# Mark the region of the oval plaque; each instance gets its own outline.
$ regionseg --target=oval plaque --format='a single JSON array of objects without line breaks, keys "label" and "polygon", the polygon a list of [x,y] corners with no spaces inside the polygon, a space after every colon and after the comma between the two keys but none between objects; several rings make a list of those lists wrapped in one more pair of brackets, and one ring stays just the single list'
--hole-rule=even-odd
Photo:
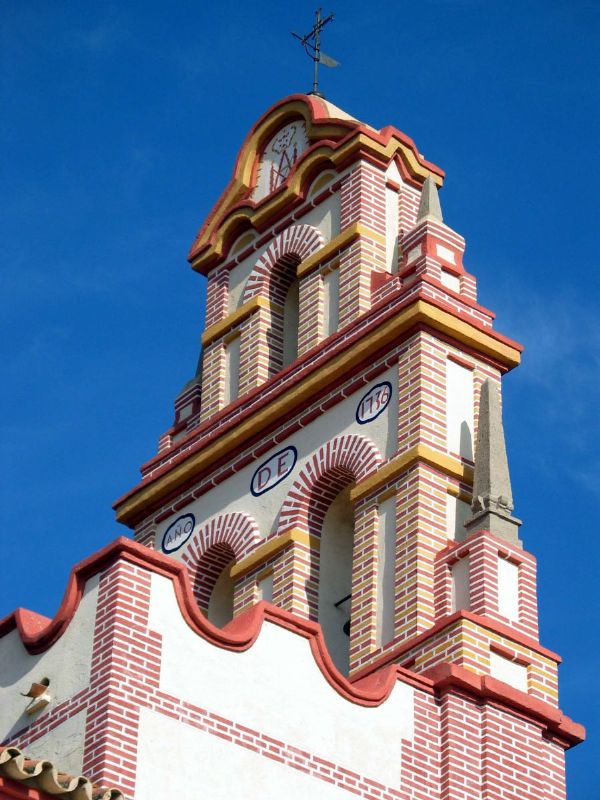
[{"label": "oval plaque", "polygon": [[164,553],[170,553],[174,552],[184,545],[189,539],[193,531],[195,524],[195,518],[193,514],[189,513],[179,517],[168,527],[163,536],[161,544],[161,548]]},{"label": "oval plaque", "polygon": [[365,424],[375,419],[385,410],[388,405],[392,395],[392,386],[390,382],[385,381],[374,386],[363,396],[358,405],[356,412],[356,419],[359,424]]},{"label": "oval plaque", "polygon": [[253,496],[259,496],[271,489],[287,477],[293,469],[297,458],[297,450],[294,446],[289,446],[276,453],[260,466],[256,470],[253,475],[250,487]]}]

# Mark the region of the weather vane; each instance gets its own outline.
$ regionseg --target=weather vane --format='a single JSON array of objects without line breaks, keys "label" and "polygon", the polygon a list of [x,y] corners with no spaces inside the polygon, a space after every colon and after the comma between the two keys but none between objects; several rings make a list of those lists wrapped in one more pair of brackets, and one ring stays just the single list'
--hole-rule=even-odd
[{"label": "weather vane", "polygon": [[331,68],[339,66],[339,62],[322,52],[320,48],[320,42],[321,32],[325,26],[334,19],[333,13],[323,19],[321,16],[321,9],[319,8],[315,13],[316,21],[311,31],[303,37],[293,32],[292,34],[303,46],[306,53],[314,62],[313,87],[311,94],[321,96],[318,87],[318,67],[319,63]]}]

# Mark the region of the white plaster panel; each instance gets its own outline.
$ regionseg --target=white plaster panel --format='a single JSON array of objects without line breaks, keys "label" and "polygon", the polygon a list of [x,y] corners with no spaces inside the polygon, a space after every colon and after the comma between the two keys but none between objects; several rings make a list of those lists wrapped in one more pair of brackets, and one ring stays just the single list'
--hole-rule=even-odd
[{"label": "white plaster panel", "polygon": [[471,509],[469,504],[452,495],[447,494],[446,511],[446,519],[447,535],[449,539],[460,541],[464,540],[466,533],[464,525],[465,521],[471,516]]},{"label": "white plaster panel", "polygon": [[[397,272],[398,260],[399,209],[399,191],[386,186],[385,193],[386,221],[386,263],[387,271],[393,273]],[[391,162],[386,172],[385,178],[401,186],[402,182],[398,168],[395,162]]]},{"label": "white plaster panel", "polygon": [[258,260],[264,253],[270,243],[266,243],[244,259],[236,266],[229,271],[229,311],[232,312],[242,305],[242,298],[246,282],[255,265]]},{"label": "white plaster panel", "polygon": [[473,455],[473,425],[474,403],[473,374],[471,370],[451,360],[447,360],[446,381],[447,446],[450,453],[457,454],[465,458],[472,459]]},{"label": "white plaster panel", "polygon": [[465,556],[452,566],[452,611],[454,612],[461,609],[470,610],[470,592],[469,557]]},{"label": "white plaster panel", "polygon": [[490,654],[490,672],[491,676],[512,686],[520,691],[527,692],[528,688],[527,673],[527,665],[520,664],[492,651]]},{"label": "white plaster panel", "polygon": [[224,398],[224,404],[227,405],[238,397],[239,389],[240,350],[240,343],[241,337],[238,335],[228,341],[225,349],[226,355],[226,374]]},{"label": "white plaster panel", "polygon": [[437,255],[442,259],[448,262],[448,263],[455,264],[456,259],[455,252],[437,242],[436,249]]},{"label": "white plaster panel", "polygon": [[338,191],[327,197],[314,208],[296,219],[296,223],[310,225],[319,229],[324,236],[325,242],[329,242],[332,238],[340,232],[340,193]]},{"label": "white plaster panel", "polygon": [[445,270],[441,270],[441,281],[442,285],[451,290],[457,293],[461,292],[460,291],[460,279],[456,276]]},{"label": "white plaster panel", "polygon": [[407,264],[410,264],[418,258],[421,254],[422,250],[421,245],[418,245],[410,250],[407,255]]},{"label": "white plaster panel", "polygon": [[253,199],[257,200],[265,197],[277,189],[287,178],[301,155],[308,146],[306,127],[305,123],[299,120],[295,120],[280,129],[267,144],[260,160],[257,177],[257,181],[253,194]]},{"label": "white plaster panel", "polygon": [[[397,447],[398,381],[396,368],[391,368],[316,419],[300,431],[281,441],[259,459],[218,485],[185,508],[162,522],[157,531],[156,548],[160,550],[163,534],[176,517],[184,513],[192,513],[196,516],[196,530],[215,516],[235,511],[251,515],[256,521],[263,537],[276,529],[279,511],[291,487],[308,459],[327,441],[344,434],[357,434],[371,440],[386,459],[395,454]],[[250,485],[254,471],[273,455],[289,445],[295,446],[299,454],[294,469],[283,481],[267,492],[256,497],[251,494]],[[387,380],[392,384],[392,397],[386,409],[376,419],[362,425],[355,420],[356,409],[363,395],[373,386]],[[180,560],[192,539],[186,545],[171,555]]]},{"label": "white plaster panel", "polygon": [[519,617],[519,566],[503,558],[498,557],[498,609],[499,613],[513,621],[518,621]]},{"label": "white plaster panel", "polygon": [[339,269],[335,269],[326,274],[323,278],[323,296],[324,318],[323,322],[324,328],[323,332],[325,337],[329,336],[337,331],[339,323]]},{"label": "white plaster panel", "polygon": [[[93,642],[93,630],[96,610],[99,576],[95,576],[88,580],[80,603],[67,629],[52,647],[40,654],[30,655],[23,645],[16,629],[0,639],[0,741],[11,737],[15,732],[28,726],[32,721],[37,720],[51,709],[89,685]],[[21,697],[20,692],[27,692],[32,682],[39,682],[44,676],[50,680],[49,690],[53,701],[42,711],[30,718],[24,712],[30,699]]]},{"label": "white plaster panel", "polygon": [[377,597],[378,619],[377,642],[378,646],[383,646],[393,639],[394,635],[395,566],[396,542],[396,496],[387,499],[379,505],[379,530],[377,575],[378,589]]},{"label": "white plaster panel", "polygon": [[82,774],[83,764],[83,746],[85,733],[86,711],[82,711],[74,715],[45,735],[34,740],[27,744],[26,751],[27,756],[36,759],[42,759],[50,761],[55,764],[59,771],[63,771],[76,776]]},{"label": "white plaster panel", "polygon": [[163,656],[161,672],[161,689],[186,701],[256,730],[390,785],[397,785],[400,778],[400,753],[402,739],[412,740],[414,731],[414,689],[398,681],[389,698],[380,706],[369,708],[355,704],[338,694],[328,683],[315,662],[307,639],[267,621],[263,625],[257,641],[246,652],[234,653],[210,644],[191,630],[181,616],[170,579],[153,574],[149,626],[163,635]]},{"label": "white plaster panel", "polygon": [[343,789],[240,746],[146,709],[142,709],[140,716],[136,789],[136,800],[155,800],[159,798],[209,798],[213,800],[231,800],[238,797],[247,800],[306,800],[311,797],[320,800],[347,800],[350,795]]}]

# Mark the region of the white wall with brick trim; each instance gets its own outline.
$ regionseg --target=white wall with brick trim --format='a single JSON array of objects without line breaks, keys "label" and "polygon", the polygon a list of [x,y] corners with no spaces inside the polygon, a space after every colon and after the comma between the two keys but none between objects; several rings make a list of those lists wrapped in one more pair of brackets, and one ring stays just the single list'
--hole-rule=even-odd
[{"label": "white wall with brick trim", "polygon": [[347,790],[314,777],[260,753],[227,741],[206,731],[183,725],[158,713],[143,708],[140,718],[139,755],[137,773],[136,800],[155,800],[159,798],[209,798],[213,800],[230,800],[234,798],[260,798],[264,800],[277,800],[283,797],[287,800],[347,800],[350,796]]},{"label": "white wall with brick trim", "polygon": [[[211,645],[191,630],[181,616],[171,580],[153,573],[149,627],[163,636],[160,690],[287,744],[304,750],[388,785],[398,785],[400,781],[400,759],[403,739],[412,741],[414,732],[414,688],[398,681],[390,696],[379,706],[367,707],[353,703],[341,695],[329,684],[317,665],[307,639],[266,620],[257,639],[247,651],[235,653]],[[153,735],[164,741],[160,719]],[[236,752],[233,748],[229,767],[234,771]],[[281,796],[283,786],[277,786],[277,796]],[[206,786],[202,785],[203,792],[210,796]]]},{"label": "white wall with brick trim", "polygon": [[[94,626],[98,589],[98,575],[87,581],[83,596],[71,622],[64,633],[51,648],[40,654],[32,655],[27,652],[16,629],[0,639],[0,673],[2,680],[0,687],[0,741],[11,738],[13,734],[41,718],[61,703],[88,686],[90,679]],[[20,692],[27,692],[32,682],[40,682],[43,677],[50,680],[49,692],[52,698],[50,705],[31,718],[24,713],[30,698],[21,697]],[[55,735],[61,736],[59,728]]]},{"label": "white wall with brick trim", "polygon": [[[156,549],[160,550],[163,534],[178,515],[185,513],[194,513],[196,521],[196,530],[215,516],[237,511],[247,514],[255,519],[263,537],[275,531],[279,511],[288,492],[303,466],[322,445],[339,435],[356,434],[370,439],[385,459],[394,455],[396,450],[397,400],[398,389],[397,368],[390,368],[301,430],[280,442],[256,461],[216,486],[209,492],[176,513],[162,521],[157,530]],[[254,471],[276,453],[289,445],[296,446],[298,453],[298,459],[292,472],[279,484],[256,498],[250,494],[250,485]],[[393,386],[392,398],[387,408],[374,420],[362,426],[355,419],[357,405],[368,389],[383,381],[389,381]],[[180,560],[187,547],[183,547],[172,555]]]}]

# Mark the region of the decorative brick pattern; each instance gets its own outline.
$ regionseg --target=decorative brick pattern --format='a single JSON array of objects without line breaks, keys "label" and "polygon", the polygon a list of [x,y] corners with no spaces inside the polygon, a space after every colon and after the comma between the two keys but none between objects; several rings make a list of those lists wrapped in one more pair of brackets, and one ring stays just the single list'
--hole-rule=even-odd
[{"label": "decorative brick pattern", "polygon": [[229,272],[223,268],[217,268],[210,273],[208,277],[206,303],[205,328],[211,327],[210,326],[225,319],[229,312]]},{"label": "decorative brick pattern", "polygon": [[150,573],[125,561],[119,561],[105,572],[100,581],[96,618],[90,689],[87,701],[87,715],[83,761],[83,771],[96,781],[121,786],[126,796],[134,797],[135,791],[139,717],[139,708],[131,699],[139,692],[145,693],[159,688],[160,666],[160,637],[147,629],[150,600]]},{"label": "decorative brick pattern", "polygon": [[305,466],[291,488],[280,512],[279,532],[298,527],[316,536],[320,536],[323,519],[330,504],[340,491],[351,482],[362,480],[381,466],[383,459],[375,446],[368,438],[353,434],[349,434],[332,439],[316,451]]},{"label": "decorative brick pattern", "polygon": [[312,272],[300,281],[299,296],[299,312],[298,351],[299,356],[303,355],[320,342],[323,337],[324,311],[322,274],[318,272]]},{"label": "decorative brick pattern", "polygon": [[[332,440],[318,450],[305,466],[291,488],[280,512],[279,532],[294,528],[300,528],[319,539],[326,512],[332,502],[345,487],[369,475],[382,464],[382,458],[373,443],[365,437],[354,435],[345,435]],[[291,606],[295,613],[304,613],[307,609],[309,618],[318,619],[318,594],[319,552],[298,546],[294,551],[291,597]]]},{"label": "decorative brick pattern", "polygon": [[281,272],[280,265],[285,264],[287,259],[293,258],[295,265],[319,250],[326,243],[322,234],[316,227],[304,224],[290,226],[275,238],[257,262],[247,281],[242,300],[242,304],[258,295],[274,300],[282,305],[285,300],[281,287],[272,286],[273,282]]},{"label": "decorative brick pattern", "polygon": [[399,373],[398,452],[402,453],[421,443],[425,444],[441,452],[446,452],[445,385],[445,377],[447,349],[441,341],[428,333],[418,333],[406,342],[399,359],[398,367]]},{"label": "decorative brick pattern", "polygon": [[339,328],[341,330],[369,310],[371,301],[371,272],[378,269],[386,271],[386,253],[385,240],[386,230],[385,173],[361,161],[341,182],[341,230],[357,222],[362,223],[370,230],[380,235],[381,242],[367,236],[361,236],[340,255],[340,271]]},{"label": "decorative brick pattern", "polygon": [[195,533],[183,557],[184,562],[188,568],[195,596],[199,606],[206,612],[216,582],[223,570],[230,562],[240,560],[262,542],[256,521],[247,515],[236,511],[212,519]]}]

